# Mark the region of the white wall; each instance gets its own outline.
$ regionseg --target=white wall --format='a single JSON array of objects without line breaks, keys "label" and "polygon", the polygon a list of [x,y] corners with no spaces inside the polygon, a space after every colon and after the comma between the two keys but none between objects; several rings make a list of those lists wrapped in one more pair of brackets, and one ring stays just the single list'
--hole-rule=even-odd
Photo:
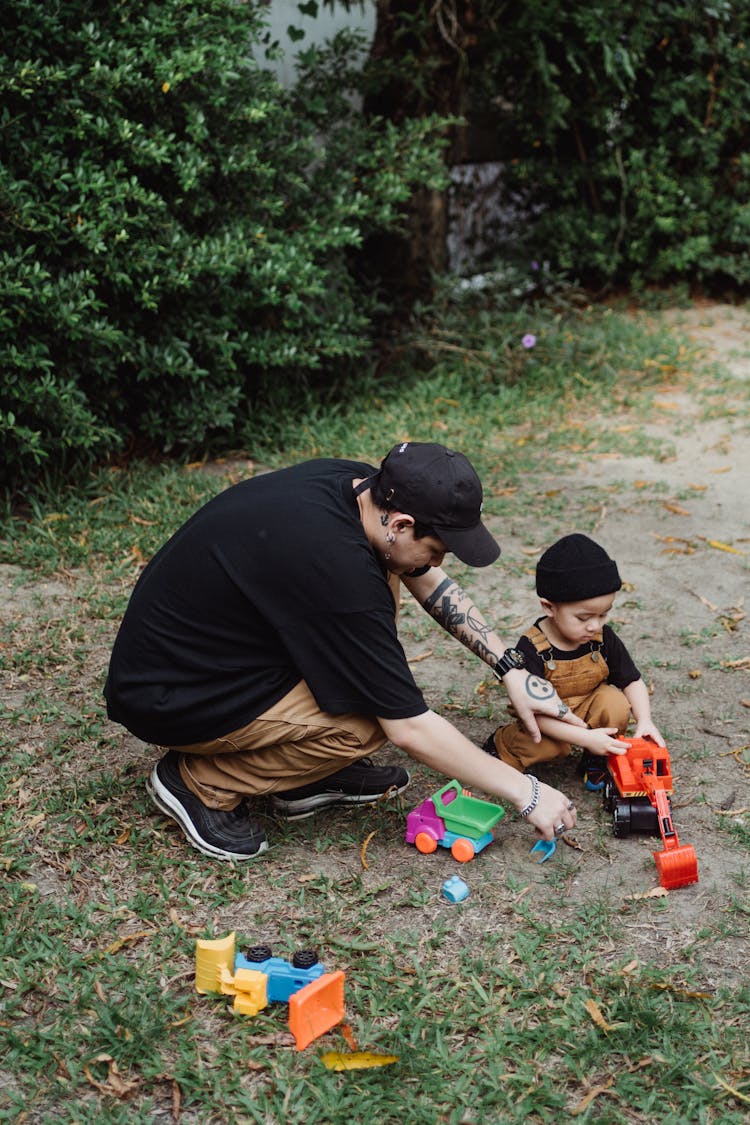
[{"label": "white wall", "polygon": [[[269,64],[283,85],[290,85],[294,76],[294,56],[298,50],[304,49],[312,43],[325,41],[342,28],[353,27],[362,30],[371,38],[374,33],[376,18],[375,0],[362,0],[362,4],[354,4],[348,12],[341,4],[336,4],[333,9],[318,0],[318,14],[312,17],[299,12],[298,0],[271,0],[269,7],[269,26],[272,40],[278,40],[284,52],[284,58]],[[299,30],[305,31],[305,38],[295,42],[288,37],[287,29],[290,25]]]}]

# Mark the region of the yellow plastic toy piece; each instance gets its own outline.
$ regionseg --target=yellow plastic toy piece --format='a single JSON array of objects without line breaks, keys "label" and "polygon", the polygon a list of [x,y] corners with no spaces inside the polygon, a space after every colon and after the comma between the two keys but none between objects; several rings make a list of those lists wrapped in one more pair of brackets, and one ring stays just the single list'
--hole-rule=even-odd
[{"label": "yellow plastic toy piece", "polygon": [[234,975],[222,964],[219,968],[219,986],[218,991],[223,995],[235,996],[237,992]]},{"label": "yellow plastic toy piece", "polygon": [[239,969],[235,975],[234,981],[236,990],[233,1008],[236,1013],[249,1016],[254,1016],[268,1005],[268,999],[267,990],[268,978],[266,974],[257,970]]},{"label": "yellow plastic toy piece", "polygon": [[207,939],[197,939],[196,944],[196,956],[195,985],[197,992],[201,994],[222,992],[222,970],[231,977],[234,966],[235,952],[235,932],[232,932],[224,938],[211,940]]}]

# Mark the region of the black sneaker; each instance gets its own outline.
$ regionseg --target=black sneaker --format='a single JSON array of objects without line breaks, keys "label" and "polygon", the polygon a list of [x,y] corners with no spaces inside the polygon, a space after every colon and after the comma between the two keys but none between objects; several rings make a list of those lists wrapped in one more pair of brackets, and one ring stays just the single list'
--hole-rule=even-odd
[{"label": "black sneaker", "polygon": [[409,773],[399,766],[387,767],[375,767],[369,758],[364,758],[317,782],[272,795],[272,809],[288,820],[300,819],[311,815],[322,808],[343,804],[363,804],[375,802],[382,798],[391,797],[401,793],[409,783]]},{"label": "black sneaker", "polygon": [[594,792],[598,792],[604,789],[609,772],[606,758],[584,750],[578,766],[578,773],[582,778],[585,789]]},{"label": "black sneaker", "polygon": [[268,846],[265,835],[259,827],[250,821],[247,801],[243,800],[235,810],[227,811],[210,809],[186,787],[180,775],[178,753],[170,750],[154,767],[146,785],[148,792],[161,811],[176,820],[192,845],[204,854],[218,858],[241,861],[253,858],[266,850]]}]

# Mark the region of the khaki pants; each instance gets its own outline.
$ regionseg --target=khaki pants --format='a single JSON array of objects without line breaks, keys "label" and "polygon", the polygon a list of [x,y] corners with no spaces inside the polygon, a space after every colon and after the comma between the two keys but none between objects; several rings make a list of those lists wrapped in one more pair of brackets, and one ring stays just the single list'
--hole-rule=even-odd
[{"label": "khaki pants", "polygon": [[[245,726],[217,739],[169,748],[181,753],[180,772],[185,785],[209,808],[231,811],[246,795],[257,796],[286,791],[321,780],[356,760],[376,752],[387,742],[386,736],[376,719],[356,714],[333,715],[321,712],[305,681],[300,681],[290,692],[268,710]],[[400,579],[391,573],[388,579],[398,616]]]},{"label": "khaki pants", "polygon": [[388,741],[377,720],[358,715],[331,715],[321,712],[306,684],[301,681],[273,707],[245,726],[221,738],[195,744],[170,747],[181,754],[180,770],[184,783],[208,808],[232,810],[246,794],[256,796],[282,791],[321,780],[354,761],[377,751]]}]

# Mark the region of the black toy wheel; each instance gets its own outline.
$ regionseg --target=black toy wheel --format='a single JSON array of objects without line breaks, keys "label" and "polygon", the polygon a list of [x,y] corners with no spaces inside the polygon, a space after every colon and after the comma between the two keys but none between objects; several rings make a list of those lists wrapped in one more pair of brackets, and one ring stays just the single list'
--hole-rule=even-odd
[{"label": "black toy wheel", "polygon": [[306,949],[296,951],[292,958],[292,964],[295,968],[304,969],[309,969],[313,966],[318,963],[317,951]]},{"label": "black toy wheel", "polygon": [[631,831],[631,811],[629,802],[615,802],[612,812],[613,818],[613,827],[614,837],[621,838],[628,836]]},{"label": "black toy wheel", "polygon": [[254,963],[260,963],[272,957],[272,950],[269,945],[259,944],[248,948],[245,952],[245,957],[247,961]]}]

